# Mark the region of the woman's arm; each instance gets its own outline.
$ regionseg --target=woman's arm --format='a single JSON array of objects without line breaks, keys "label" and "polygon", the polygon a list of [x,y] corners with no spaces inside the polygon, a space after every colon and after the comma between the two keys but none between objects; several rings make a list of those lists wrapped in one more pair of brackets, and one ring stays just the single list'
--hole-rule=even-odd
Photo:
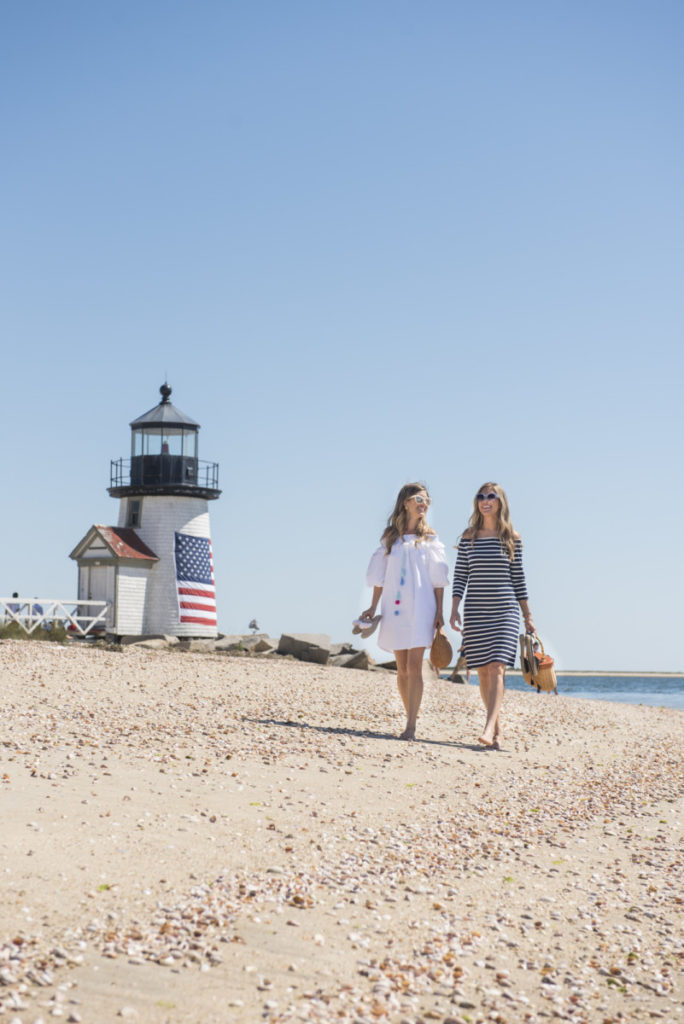
[{"label": "woman's arm", "polygon": [[526,633],[536,633],[536,628],[529,607],[528,599],[521,599],[519,602],[524,622]]},{"label": "woman's arm", "polygon": [[371,619],[376,613],[377,606],[380,600],[384,588],[380,586],[374,586],[371,606],[360,614],[360,619]]},{"label": "woman's arm", "polygon": [[511,564],[511,578],[515,594],[520,606],[524,622],[526,632],[531,633],[537,632],[536,631],[529,606],[522,556],[522,544],[520,538],[516,536],[514,560]]},{"label": "woman's arm", "polygon": [[461,631],[461,617],[459,611],[460,602],[467,586],[469,571],[469,566],[466,545],[466,541],[463,537],[459,544],[456,564],[454,572],[452,592],[453,601],[450,622],[453,629],[457,631]]},{"label": "woman's arm", "polygon": [[450,621],[451,628],[457,631],[461,631],[461,618],[459,608],[461,598],[457,596],[454,596],[452,602],[452,607]]},{"label": "woman's arm", "polygon": [[436,587],[434,590],[436,601],[436,610],[434,624],[434,628],[438,629],[444,626],[443,606],[444,587]]}]

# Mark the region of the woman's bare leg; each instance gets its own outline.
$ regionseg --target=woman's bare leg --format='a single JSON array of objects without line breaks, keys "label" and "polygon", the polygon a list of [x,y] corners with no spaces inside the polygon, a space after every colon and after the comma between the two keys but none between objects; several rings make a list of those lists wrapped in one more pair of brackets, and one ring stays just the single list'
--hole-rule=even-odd
[{"label": "woman's bare leg", "polygon": [[486,711],[489,705],[489,665],[477,667],[480,696],[481,696]]},{"label": "woman's bare leg", "polygon": [[[493,746],[500,743],[502,735],[501,731],[500,712],[503,699],[505,682],[505,665],[501,662],[495,661],[477,671],[486,677],[486,699],[487,717],[484,730],[478,740],[486,746]],[[481,692],[485,701],[485,694],[481,683]]]},{"label": "woman's bare leg", "polygon": [[408,650],[400,650],[394,652],[395,658],[397,665],[397,685],[408,719],[409,709],[409,700],[408,693],[409,689],[408,678]]},{"label": "woman's bare leg", "polygon": [[411,648],[408,653],[409,697],[409,707],[407,725],[411,740],[415,737],[416,722],[423,695],[423,685],[422,668],[425,648]]},{"label": "woman's bare leg", "polygon": [[416,722],[423,694],[422,666],[425,647],[395,652],[398,671],[398,688],[405,707],[407,718],[406,727],[400,738],[410,740],[415,739]]}]

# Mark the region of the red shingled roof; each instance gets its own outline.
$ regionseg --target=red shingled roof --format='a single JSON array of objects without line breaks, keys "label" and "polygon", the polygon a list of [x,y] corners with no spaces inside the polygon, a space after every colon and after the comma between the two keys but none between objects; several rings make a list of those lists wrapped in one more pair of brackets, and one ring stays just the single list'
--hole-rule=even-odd
[{"label": "red shingled roof", "polygon": [[97,524],[93,525],[105,542],[112,550],[117,557],[158,560],[158,556],[146,546],[134,529],[130,528],[115,527]]}]

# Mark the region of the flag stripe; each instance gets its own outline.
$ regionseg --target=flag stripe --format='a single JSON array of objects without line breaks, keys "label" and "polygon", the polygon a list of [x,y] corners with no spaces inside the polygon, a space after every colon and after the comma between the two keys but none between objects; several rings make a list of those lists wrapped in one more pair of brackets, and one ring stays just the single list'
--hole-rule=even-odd
[{"label": "flag stripe", "polygon": [[175,560],[177,592],[180,622],[198,625],[217,626],[213,560],[210,539],[181,533],[175,533]]}]

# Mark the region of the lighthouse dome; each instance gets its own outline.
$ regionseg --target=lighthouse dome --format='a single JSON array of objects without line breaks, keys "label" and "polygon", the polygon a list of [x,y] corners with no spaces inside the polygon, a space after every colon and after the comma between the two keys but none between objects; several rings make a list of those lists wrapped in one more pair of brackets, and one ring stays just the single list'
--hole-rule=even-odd
[{"label": "lighthouse dome", "polygon": [[198,430],[201,425],[180,410],[169,401],[173,389],[166,383],[159,388],[162,397],[161,401],[151,409],[134,420],[129,424],[133,430],[149,426],[157,427],[162,426],[175,426]]},{"label": "lighthouse dome", "polygon": [[109,492],[113,497],[128,497],[138,495],[171,494],[202,497],[209,500],[217,498],[221,493],[218,487],[218,464],[198,460],[198,439],[200,424],[170,402],[172,389],[166,382],[159,389],[162,397],[158,404],[131,422],[131,460],[120,459],[112,462]]}]

